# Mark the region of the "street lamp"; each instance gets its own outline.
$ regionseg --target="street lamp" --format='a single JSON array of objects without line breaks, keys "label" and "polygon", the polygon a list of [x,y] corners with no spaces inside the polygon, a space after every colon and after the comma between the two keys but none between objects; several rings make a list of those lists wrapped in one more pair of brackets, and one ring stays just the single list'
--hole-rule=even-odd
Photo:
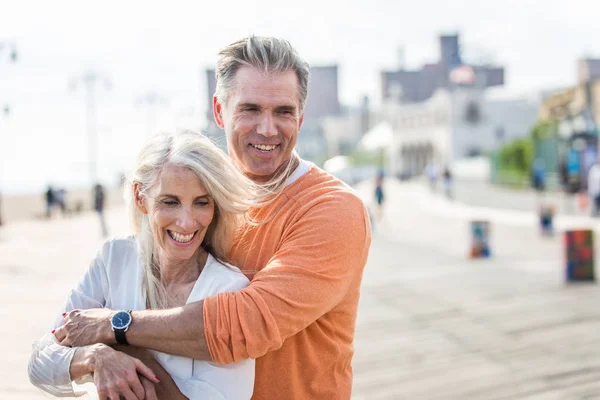
[{"label": "street lamp", "polygon": [[[11,63],[16,63],[18,56],[17,50],[15,42],[11,41],[0,41],[0,56],[4,56],[4,50],[7,49],[8,51],[8,61]],[[2,108],[2,116],[8,117],[10,113],[10,108],[8,104],[4,104]],[[0,227],[3,223],[2,212],[1,195],[1,191],[0,193]]]},{"label": "street lamp", "polygon": [[97,106],[95,96],[95,85],[102,84],[107,91],[111,88],[111,84],[108,78],[92,70],[88,70],[81,75],[70,79],[69,86],[71,91],[75,91],[80,84],[83,84],[85,96],[86,112],[86,123],[88,140],[89,176],[92,186],[98,182],[97,167],[98,146],[97,123]]}]

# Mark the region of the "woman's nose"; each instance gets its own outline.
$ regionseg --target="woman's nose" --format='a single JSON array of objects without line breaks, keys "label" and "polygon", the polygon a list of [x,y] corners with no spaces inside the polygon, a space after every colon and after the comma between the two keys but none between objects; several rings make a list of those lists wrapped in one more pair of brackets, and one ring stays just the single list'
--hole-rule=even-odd
[{"label": "woman's nose", "polygon": [[186,233],[190,233],[197,229],[197,223],[192,210],[184,209],[178,219],[178,224]]}]

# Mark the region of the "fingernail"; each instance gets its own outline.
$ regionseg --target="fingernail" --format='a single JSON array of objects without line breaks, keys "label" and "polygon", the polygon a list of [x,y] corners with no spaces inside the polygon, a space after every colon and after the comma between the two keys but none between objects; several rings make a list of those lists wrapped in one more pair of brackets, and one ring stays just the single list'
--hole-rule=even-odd
[{"label": "fingernail", "polygon": [[51,333],[54,334],[55,332],[55,330],[52,330]]},{"label": "fingernail", "polygon": [[160,380],[156,375],[155,378],[159,383],[160,381]]},{"label": "fingernail", "polygon": [[65,312],[66,313],[62,313],[62,316],[65,317],[67,313]]}]

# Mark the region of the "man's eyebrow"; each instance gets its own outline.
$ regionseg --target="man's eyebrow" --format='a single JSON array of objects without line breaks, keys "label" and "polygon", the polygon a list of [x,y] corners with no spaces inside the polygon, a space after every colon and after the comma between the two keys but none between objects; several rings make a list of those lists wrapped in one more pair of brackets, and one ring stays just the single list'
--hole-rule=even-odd
[{"label": "man's eyebrow", "polygon": [[282,106],[278,106],[274,109],[278,112],[287,111],[291,112],[295,112],[296,111],[296,107],[291,105],[280,105]]},{"label": "man's eyebrow", "polygon": [[236,106],[237,109],[248,108],[255,108],[260,109],[260,108],[257,104],[251,103],[241,103]]}]

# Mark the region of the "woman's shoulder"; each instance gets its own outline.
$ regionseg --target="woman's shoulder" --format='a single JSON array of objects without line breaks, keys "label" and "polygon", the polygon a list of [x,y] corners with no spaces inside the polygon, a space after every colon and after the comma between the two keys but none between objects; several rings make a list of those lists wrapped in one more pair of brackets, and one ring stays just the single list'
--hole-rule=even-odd
[{"label": "woman's shoulder", "polygon": [[101,251],[102,256],[125,255],[129,253],[137,253],[138,249],[136,237],[134,236],[114,236],[106,239],[102,246]]},{"label": "woman's shoulder", "polygon": [[242,272],[239,268],[230,264],[217,260],[210,254],[205,267],[205,271],[212,282],[215,285],[222,291],[237,291],[249,285],[250,281]]}]

